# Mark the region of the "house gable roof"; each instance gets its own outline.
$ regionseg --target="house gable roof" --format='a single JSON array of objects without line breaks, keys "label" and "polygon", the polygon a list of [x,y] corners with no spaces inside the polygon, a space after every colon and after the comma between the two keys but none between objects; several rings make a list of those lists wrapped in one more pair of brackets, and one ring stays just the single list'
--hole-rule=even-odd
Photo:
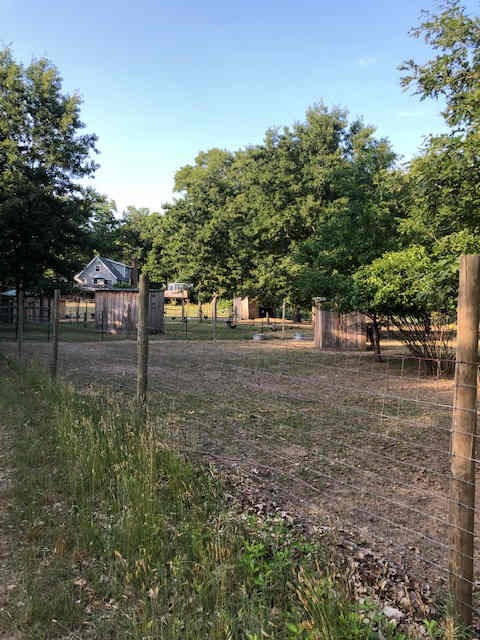
[{"label": "house gable roof", "polygon": [[131,267],[123,263],[99,256],[94,256],[94,257],[82,270],[82,271],[75,275],[74,278],[78,283],[80,281],[81,277],[93,263],[99,260],[114,277],[118,280],[124,282],[128,282],[129,278],[122,275],[121,271],[119,271],[118,266],[124,267],[126,269],[131,270]]}]

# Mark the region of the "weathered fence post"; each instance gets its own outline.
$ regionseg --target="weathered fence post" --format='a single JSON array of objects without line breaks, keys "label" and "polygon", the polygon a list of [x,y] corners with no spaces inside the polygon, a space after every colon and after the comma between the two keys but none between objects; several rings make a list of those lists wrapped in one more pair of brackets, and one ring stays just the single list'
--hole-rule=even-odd
[{"label": "weathered fence post", "polygon": [[185,319],[185,301],[183,297],[181,302],[182,310],[181,314],[182,312],[181,318],[183,322]]},{"label": "weathered fence post", "polygon": [[286,306],[285,299],[282,304],[282,338],[284,337],[285,333],[285,322]]},{"label": "weathered fence post", "polygon": [[218,294],[214,293],[212,301],[212,326],[213,340],[216,340],[216,335],[217,313],[217,295]]},{"label": "weathered fence post", "polygon": [[58,349],[59,327],[59,321],[58,316],[60,291],[55,288],[54,293],[53,303],[51,311],[51,326],[52,346],[52,350],[50,371],[52,379],[55,379],[57,375],[58,361]]},{"label": "weathered fence post", "polygon": [[199,322],[202,322],[203,320],[203,313],[202,302],[200,298],[199,300],[199,305],[198,303],[199,309]]},{"label": "weathered fence post", "polygon": [[463,255],[461,259],[458,297],[455,393],[451,435],[451,465],[450,550],[449,555],[450,587],[454,602],[456,617],[464,624],[470,627],[472,620],[472,600],[474,532],[475,484],[475,458],[478,334],[480,294],[480,255]]},{"label": "weathered fence post", "polygon": [[23,287],[21,284],[17,289],[17,355],[19,360],[21,360],[23,355],[24,324],[24,294]]},{"label": "weathered fence post", "polygon": [[139,404],[144,405],[146,401],[147,388],[148,384],[148,321],[149,299],[149,280],[142,272],[139,277],[138,310],[137,335],[137,392],[136,396]]},{"label": "weathered fence post", "polygon": [[314,299],[314,341],[315,347],[321,348],[325,348],[325,339],[324,314],[323,305],[326,300],[325,298],[318,297]]}]

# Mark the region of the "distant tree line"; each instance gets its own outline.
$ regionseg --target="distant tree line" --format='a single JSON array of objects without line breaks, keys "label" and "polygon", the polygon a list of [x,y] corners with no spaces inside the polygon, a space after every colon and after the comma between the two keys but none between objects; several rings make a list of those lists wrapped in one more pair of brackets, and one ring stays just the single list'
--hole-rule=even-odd
[{"label": "distant tree line", "polygon": [[258,297],[264,306],[277,306],[285,299],[293,308],[310,307],[313,296],[325,297],[337,310],[361,310],[371,318],[377,342],[385,321],[401,327],[409,323],[429,334],[437,315],[455,309],[459,254],[480,251],[480,21],[467,15],[459,1],[446,0],[436,15],[427,13],[411,35],[424,38],[433,50],[433,58],[421,66],[410,60],[401,65],[403,87],[413,89],[421,99],[441,97],[445,106],[442,114],[450,129],[446,135],[428,137],[420,155],[403,167],[387,140],[376,137],[374,128],[358,120],[350,121],[346,111],[319,103],[308,110],[304,120],[289,127],[268,129],[262,143],[233,151],[214,149],[199,153],[193,163],[178,170],[175,177],[176,198],[159,213],[130,207],[119,218],[114,202],[90,189],[81,188],[75,179],[94,174],[95,135],[80,134],[79,97],[62,95],[59,73],[48,61],[40,60],[25,68],[15,63],[8,48],[0,53],[0,217],[2,281],[17,286],[39,286],[45,278],[69,278],[95,252],[137,264],[156,282],[191,281],[199,297],[245,295]]}]

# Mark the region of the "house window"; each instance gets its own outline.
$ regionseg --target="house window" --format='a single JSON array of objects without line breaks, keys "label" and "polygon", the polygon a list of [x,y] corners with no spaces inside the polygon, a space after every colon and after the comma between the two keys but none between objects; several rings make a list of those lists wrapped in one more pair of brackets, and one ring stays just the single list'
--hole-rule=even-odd
[{"label": "house window", "polygon": [[100,270],[100,265],[98,264],[97,263],[95,268],[96,272],[99,272]]}]

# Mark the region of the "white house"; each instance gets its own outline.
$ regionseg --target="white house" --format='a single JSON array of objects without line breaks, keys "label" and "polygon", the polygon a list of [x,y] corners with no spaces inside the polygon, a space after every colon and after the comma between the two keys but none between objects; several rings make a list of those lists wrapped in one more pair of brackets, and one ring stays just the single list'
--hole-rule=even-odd
[{"label": "white house", "polygon": [[122,284],[131,285],[132,273],[133,269],[123,263],[99,256],[95,256],[81,272],[74,276],[74,280],[79,284],[82,289],[93,290],[104,288],[111,288],[118,284]]}]

